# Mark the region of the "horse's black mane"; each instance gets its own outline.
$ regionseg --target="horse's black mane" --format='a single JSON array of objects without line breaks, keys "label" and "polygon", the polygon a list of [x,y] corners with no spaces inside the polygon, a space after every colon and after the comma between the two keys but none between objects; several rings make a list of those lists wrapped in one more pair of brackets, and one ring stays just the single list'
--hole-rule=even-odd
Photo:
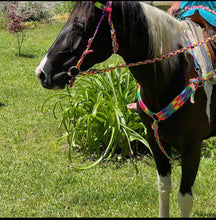
[{"label": "horse's black mane", "polygon": [[130,33],[132,33],[134,37],[138,36],[142,36],[146,35],[144,33],[147,29],[147,25],[144,13],[143,14],[143,10],[139,2],[137,1],[122,1],[123,22],[123,30],[125,34]]}]

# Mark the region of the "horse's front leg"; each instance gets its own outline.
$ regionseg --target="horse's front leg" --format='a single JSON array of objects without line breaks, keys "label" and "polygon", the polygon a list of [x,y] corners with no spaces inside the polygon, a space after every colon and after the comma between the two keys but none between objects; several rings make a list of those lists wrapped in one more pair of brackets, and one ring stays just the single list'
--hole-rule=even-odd
[{"label": "horse's front leg", "polygon": [[[169,163],[169,159],[163,154],[158,145],[156,142],[154,137],[149,138],[149,143],[151,147],[154,158],[156,163],[157,169],[158,191],[159,207],[159,217],[169,217],[169,200],[171,189],[171,164]],[[169,146],[165,143],[161,142],[164,146],[168,147],[166,152],[170,155],[170,150]]]},{"label": "horse's front leg", "polygon": [[193,205],[193,187],[196,177],[199,165],[200,160],[201,146],[201,142],[199,141],[193,141],[195,142],[190,142],[184,145],[184,150],[181,154],[182,164],[182,177],[181,182],[180,189],[178,193],[178,201],[181,211],[182,218],[183,217],[189,217],[189,215]]},{"label": "horse's front leg", "polygon": [[159,208],[159,217],[169,217],[169,201],[171,189],[171,177],[170,173],[166,173],[168,174],[164,176],[160,174],[159,175],[159,171],[157,174],[158,184],[158,190]]}]

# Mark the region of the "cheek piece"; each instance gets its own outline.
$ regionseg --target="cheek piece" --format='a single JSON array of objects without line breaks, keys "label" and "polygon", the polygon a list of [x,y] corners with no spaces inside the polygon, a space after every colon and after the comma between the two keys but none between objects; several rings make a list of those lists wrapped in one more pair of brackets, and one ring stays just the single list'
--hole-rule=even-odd
[{"label": "cheek piece", "polygon": [[113,47],[113,51],[115,54],[118,50],[118,46],[119,48],[117,41],[114,27],[111,19],[112,5],[112,1],[107,1],[105,5],[102,4],[98,2],[92,1],[95,7],[96,7],[103,11],[102,12],[101,17],[98,23],[95,31],[93,35],[93,37],[88,40],[88,44],[86,49],[83,53],[81,57],[76,66],[72,66],[68,71],[68,76],[72,77],[70,85],[70,87],[72,87],[74,82],[75,82],[76,76],[80,72],[79,68],[83,61],[86,55],[94,51],[92,50],[90,50],[91,45],[97,33],[101,23],[106,13],[108,13],[108,19],[111,30],[111,35]]}]

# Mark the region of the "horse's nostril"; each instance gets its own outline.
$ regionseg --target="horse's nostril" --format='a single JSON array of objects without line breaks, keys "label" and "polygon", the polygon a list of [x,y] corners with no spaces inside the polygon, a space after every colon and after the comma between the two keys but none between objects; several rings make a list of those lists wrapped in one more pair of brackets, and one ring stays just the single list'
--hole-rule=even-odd
[{"label": "horse's nostril", "polygon": [[35,71],[37,77],[40,78],[42,71],[41,72],[41,68],[42,67],[38,66]]},{"label": "horse's nostril", "polygon": [[42,70],[39,76],[40,80],[43,81],[46,79],[45,75],[43,71]]}]

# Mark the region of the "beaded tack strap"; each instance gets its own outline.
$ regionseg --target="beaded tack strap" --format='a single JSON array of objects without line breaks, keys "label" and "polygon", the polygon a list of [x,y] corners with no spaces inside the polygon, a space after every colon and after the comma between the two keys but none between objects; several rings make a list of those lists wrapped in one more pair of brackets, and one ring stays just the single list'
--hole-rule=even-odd
[{"label": "beaded tack strap", "polygon": [[[90,70],[82,73],[81,74],[85,75],[89,74],[93,75],[99,73],[105,73],[112,70],[121,68],[132,67],[146,64],[150,64],[156,62],[158,62],[176,55],[184,52],[197,46],[199,46],[207,42],[215,39],[216,37],[216,35],[213,35],[197,43],[192,44],[192,45],[190,44],[186,47],[180,49],[155,58],[149,60],[141,61],[134,63],[127,64],[123,63],[114,67],[106,68],[97,70],[93,69]],[[184,11],[194,9],[202,9],[207,11],[211,13],[216,15],[216,12],[213,10],[205,6],[199,5],[190,7],[186,6],[185,9],[184,9],[177,12],[177,16]],[[110,19],[111,21],[111,18]],[[113,29],[114,31],[114,28]],[[116,41],[117,43],[117,40]]]},{"label": "beaded tack strap", "polygon": [[96,7],[102,10],[107,11],[111,13],[112,12],[112,8],[111,7],[107,7],[107,6],[102,4],[102,3],[96,1],[92,1],[92,2],[94,5]]},{"label": "beaded tack strap", "polygon": [[210,79],[210,78],[214,76],[214,71],[210,72],[203,78],[194,78],[189,80],[190,84],[175,98],[171,101],[169,105],[161,110],[160,112],[156,113],[152,112],[144,103],[141,98],[140,91],[141,87],[142,86],[138,85],[137,98],[139,104],[143,111],[153,119],[157,119],[155,120],[160,121],[167,119],[169,117],[176,111],[190,98],[191,103],[195,103],[194,101],[194,97],[196,89],[199,87],[199,83],[202,81],[206,81]]},{"label": "beaded tack strap", "polygon": [[149,116],[153,119],[152,128],[154,131],[155,138],[161,150],[168,159],[170,159],[170,164],[171,162],[179,158],[172,158],[167,154],[162,145],[159,138],[158,131],[158,123],[163,120],[167,119],[169,117],[175,112],[182,107],[183,104],[190,98],[191,103],[194,103],[194,98],[196,90],[199,86],[199,83],[207,80],[214,76],[215,72],[208,72],[210,73],[206,74],[204,78],[194,78],[189,80],[190,84],[175,98],[172,100],[168,106],[164,108],[159,112],[155,113],[150,110],[144,103],[141,98],[140,90],[142,86],[138,85],[137,98],[138,103],[142,110]]},{"label": "beaded tack strap", "polygon": [[130,67],[133,67],[141,65],[150,64],[156,62],[158,62],[184,52],[188,50],[201,45],[207,42],[216,38],[216,35],[211,35],[213,36],[208,37],[201,41],[193,44],[191,44],[185,47],[166,54],[164,55],[159,56],[155,58],[146,60],[133,63],[128,64],[124,63],[121,64],[114,67],[105,68],[101,69],[91,69],[88,71],[83,72],[80,74],[85,75],[93,75],[99,73],[105,73],[109,71],[111,71],[115,69]]},{"label": "beaded tack strap", "polygon": [[197,6],[192,6],[190,7],[186,6],[185,9],[180,10],[175,13],[175,16],[179,16],[182,12],[184,12],[188,10],[195,9],[202,9],[207,11],[215,15],[216,15],[216,12],[208,7],[207,6],[199,5],[195,5]]},{"label": "beaded tack strap", "polygon": [[[139,104],[143,111],[147,114],[153,119],[159,121],[167,119],[169,117],[175,112],[188,100],[191,95],[194,95],[194,90],[196,90],[198,87],[198,83],[192,82],[177,96],[177,97],[173,99],[171,103],[160,111],[161,112],[156,113],[152,112],[144,103],[141,98],[140,91],[141,87],[140,85],[138,86],[137,99]],[[195,84],[195,88],[194,89],[194,84]]]}]

